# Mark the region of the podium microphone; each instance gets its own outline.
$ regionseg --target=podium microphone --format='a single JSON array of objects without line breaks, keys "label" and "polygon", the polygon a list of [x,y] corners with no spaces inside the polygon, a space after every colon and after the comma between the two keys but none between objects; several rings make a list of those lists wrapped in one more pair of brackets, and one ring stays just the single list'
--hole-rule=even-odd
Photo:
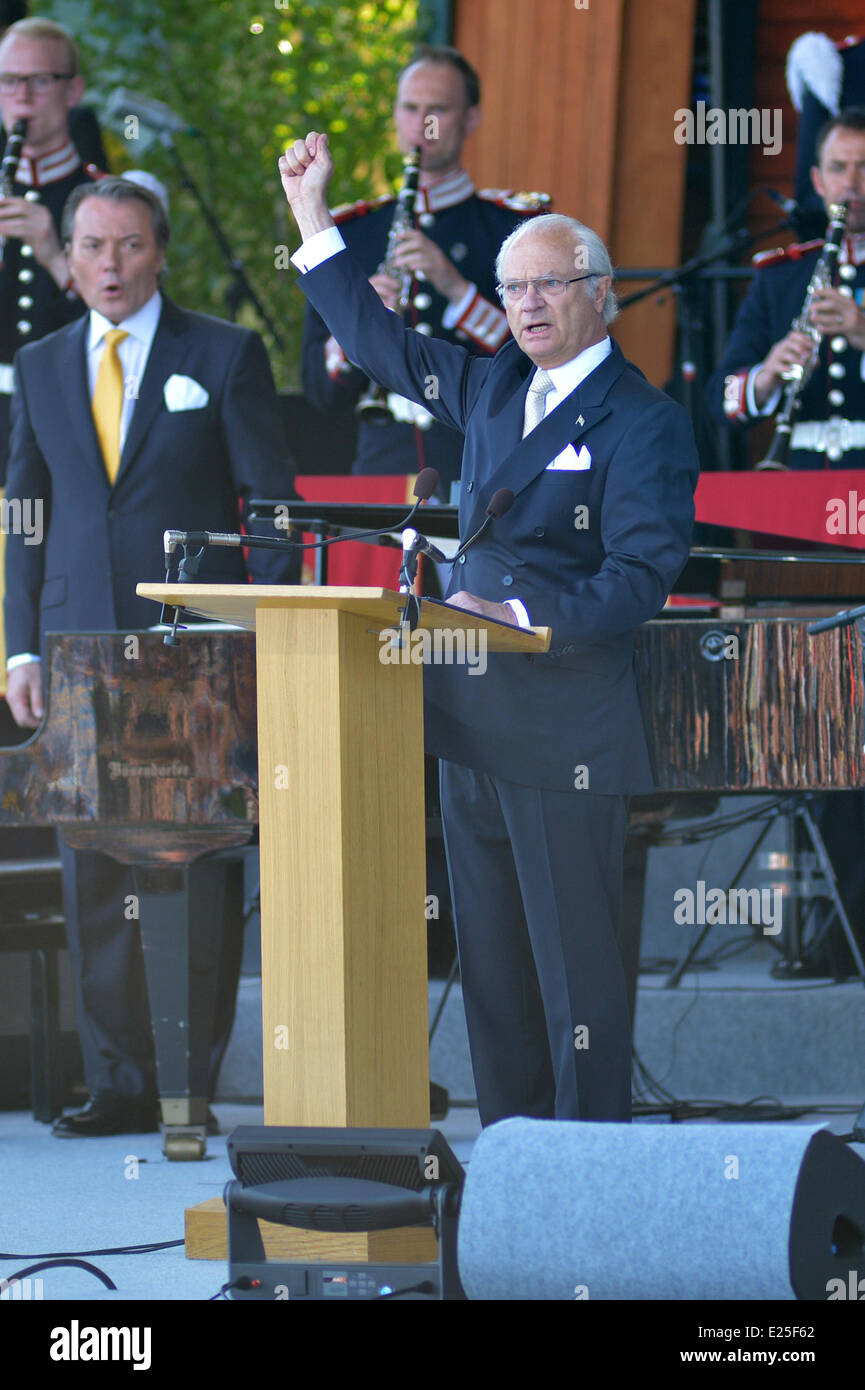
[{"label": "podium microphone", "polygon": [[460,558],[486,533],[492,522],[503,516],[510,508],[514,501],[514,494],[511,489],[503,488],[496,491],[488,504],[484,521],[476,531],[459,549],[452,558],[454,562]]},{"label": "podium microphone", "polygon": [[[166,530],[162,538],[167,570],[170,570],[172,557],[177,547],[200,546],[199,555],[187,558],[193,562],[200,559],[204,549],[210,546],[223,546],[282,550],[289,546],[293,550],[318,549],[347,540],[356,540],[388,534],[397,529],[408,526],[417,513],[419,507],[433,495],[439,483],[439,475],[436,469],[428,467],[421,470],[416,479],[413,491],[416,501],[398,528],[390,526],[367,531],[353,531],[349,534],[303,544],[284,537],[272,537],[201,531]],[[181,581],[195,574],[197,567],[187,563],[180,577]]]}]

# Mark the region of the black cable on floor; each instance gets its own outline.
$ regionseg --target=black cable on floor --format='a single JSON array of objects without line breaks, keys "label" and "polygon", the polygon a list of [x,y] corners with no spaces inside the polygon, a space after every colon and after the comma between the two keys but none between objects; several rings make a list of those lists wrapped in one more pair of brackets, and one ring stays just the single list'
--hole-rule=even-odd
[{"label": "black cable on floor", "polygon": [[27,1254],[0,1252],[0,1259],[64,1259],[69,1258],[76,1259],[82,1256],[93,1255],[101,1256],[146,1253],[151,1253],[161,1250],[181,1246],[185,1243],[183,1239],[149,1243],[140,1245],[124,1246],[72,1252],[40,1252]]},{"label": "black cable on floor", "polygon": [[3,1281],[7,1287],[13,1283],[46,1269],[61,1267],[74,1267],[81,1268],[97,1277],[108,1290],[116,1291],[117,1287],[107,1274],[94,1265],[80,1259],[74,1258],[67,1259],[59,1258],[42,1261],[17,1271],[11,1275],[5,1276]]}]

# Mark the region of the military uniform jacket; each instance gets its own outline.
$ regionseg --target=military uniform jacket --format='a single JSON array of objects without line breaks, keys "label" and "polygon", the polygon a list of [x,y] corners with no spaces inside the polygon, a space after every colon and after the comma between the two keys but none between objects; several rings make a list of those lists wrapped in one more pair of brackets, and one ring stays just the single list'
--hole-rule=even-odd
[{"label": "military uniform jacket", "polygon": [[[0,266],[0,486],[5,479],[9,429],[9,404],[12,388],[12,363],[18,349],[36,341],[81,316],[86,307],[74,291],[62,291],[48,271],[38,264],[31,248],[16,238],[11,238],[3,244]],[[60,150],[37,161],[22,159],[14,186],[16,196],[34,196],[49,209],[59,235],[62,209],[73,188],[89,180],[79,157],[71,143]]]},{"label": "military uniform jacket", "polygon": [[[414,279],[405,323],[423,334],[457,344],[486,357],[496,352],[508,336],[507,320],[496,297],[494,263],[500,244],[525,218],[546,210],[549,200],[542,194],[513,194],[499,189],[476,192],[469,176],[461,171],[431,188],[419,190],[416,205],[417,226],[478,290],[453,327],[447,329],[442,322],[449,303],[427,282]],[[436,467],[440,475],[440,494],[447,498],[450,482],[459,477],[462,437],[423,408],[394,395],[390,403],[403,420],[378,424],[359,417],[357,452],[353,472],[365,474],[412,474],[424,466]],[[322,411],[354,410],[369,378],[340,358],[328,364],[324,350],[329,331],[317,313],[308,307],[304,328],[302,354],[302,385],[309,400]],[[373,275],[384,261],[396,201],[391,196],[372,204],[358,203],[333,213],[346,243],[368,276]],[[413,424],[419,424],[420,446]]]},{"label": "military uniform jacket", "polygon": [[[707,397],[713,418],[736,427],[747,427],[764,416],[756,411],[747,381],[753,369],[762,363],[772,346],[790,331],[793,321],[798,317],[823,243],[818,241],[755,258],[757,269],[751,289],[739,309],[722,363],[707,384]],[[789,465],[792,469],[865,468],[865,381],[863,377],[863,354],[850,346],[844,336],[825,336],[821,344],[819,359],[809,383],[804,387],[792,437]],[[865,237],[852,237],[842,244],[839,286],[848,286],[861,305],[865,288]]]}]

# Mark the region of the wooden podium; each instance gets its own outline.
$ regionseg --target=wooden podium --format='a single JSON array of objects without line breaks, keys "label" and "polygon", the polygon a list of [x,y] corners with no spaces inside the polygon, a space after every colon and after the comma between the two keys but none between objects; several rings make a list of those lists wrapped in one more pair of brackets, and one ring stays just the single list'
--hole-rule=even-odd
[{"label": "wooden podium", "polygon": [[[261,893],[264,1118],[267,1125],[426,1128],[430,1122],[425,913],[425,833],[421,656],[425,650],[458,659],[471,629],[488,652],[542,652],[549,647],[549,629],[523,630],[425,599],[415,635],[403,630],[401,648],[393,641],[407,597],[388,590],[305,586],[184,584],[138,584],[138,595],[256,632]],[[269,1227],[268,1253],[290,1258],[416,1259],[420,1230],[323,1237],[286,1227]],[[225,1257],[225,1219],[221,1198],[187,1212],[187,1254],[213,1258]]]}]

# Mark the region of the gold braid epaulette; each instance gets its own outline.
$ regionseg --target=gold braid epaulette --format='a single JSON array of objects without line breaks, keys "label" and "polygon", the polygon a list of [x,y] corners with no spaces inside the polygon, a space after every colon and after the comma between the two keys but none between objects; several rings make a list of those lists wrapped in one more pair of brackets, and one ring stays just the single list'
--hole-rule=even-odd
[{"label": "gold braid epaulette", "polygon": [[539,191],[521,192],[504,189],[483,189],[477,191],[477,196],[482,200],[492,202],[496,205],[521,213],[530,214],[548,211],[552,203],[550,195]]},{"label": "gold braid epaulette", "polygon": [[343,204],[330,209],[331,215],[337,224],[365,214],[394,200],[394,194],[386,194],[376,199],[370,200],[360,200],[356,202]]}]

